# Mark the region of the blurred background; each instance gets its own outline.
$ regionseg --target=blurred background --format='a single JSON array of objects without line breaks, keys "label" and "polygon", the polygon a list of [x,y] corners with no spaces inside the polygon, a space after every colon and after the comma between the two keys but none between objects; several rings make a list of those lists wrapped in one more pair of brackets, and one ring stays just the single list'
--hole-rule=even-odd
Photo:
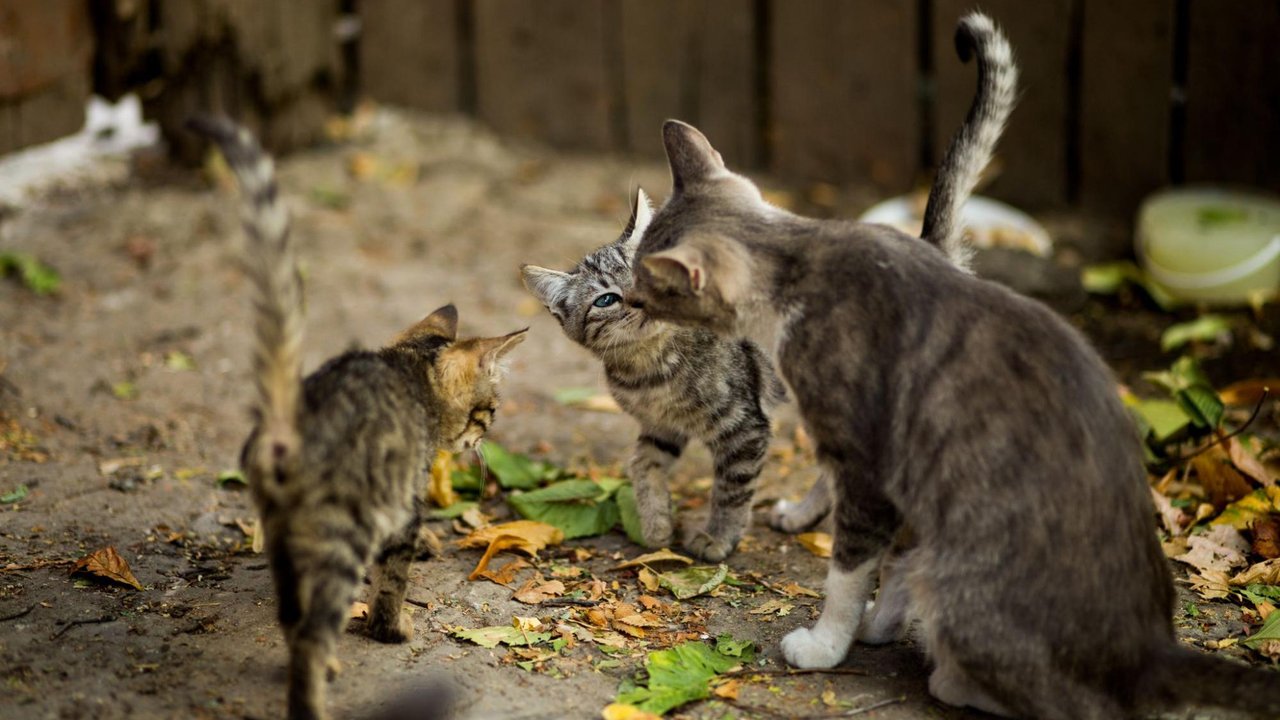
[{"label": "blurred background", "polygon": [[[271,148],[283,153],[321,140],[326,119],[364,99],[431,112],[469,114],[504,136],[535,140],[558,148],[660,156],[659,121],[677,116],[702,128],[735,168],[767,171],[804,189],[820,206],[832,186],[862,185],[883,197],[923,185],[972,98],[976,72],[956,59],[952,40],[956,19],[974,6],[970,0],[297,0],[1,0],[0,5],[0,153],[78,131],[91,92],[112,100],[135,92],[179,159],[191,163],[202,157],[194,139],[177,131],[183,117],[194,109],[221,108],[259,128]],[[1093,226],[1079,241],[1093,258],[1126,254],[1134,211],[1142,197],[1164,185],[1200,182],[1280,190],[1280,63],[1273,44],[1280,33],[1280,4],[1272,0],[988,0],[980,5],[1004,26],[1019,56],[1025,88],[985,193],[1032,211],[1079,209]]]}]

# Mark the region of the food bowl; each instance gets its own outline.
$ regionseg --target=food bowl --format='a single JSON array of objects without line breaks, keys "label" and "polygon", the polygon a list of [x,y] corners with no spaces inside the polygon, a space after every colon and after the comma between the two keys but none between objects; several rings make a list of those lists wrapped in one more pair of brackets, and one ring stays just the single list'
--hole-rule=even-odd
[{"label": "food bowl", "polygon": [[1135,248],[1140,264],[1151,279],[1177,301],[1210,305],[1239,305],[1273,298],[1280,289],[1280,200],[1262,195],[1211,188],[1188,188],[1161,192],[1148,198],[1139,210]]},{"label": "food bowl", "polygon": [[[1043,227],[1027,214],[1006,204],[985,197],[971,196],[961,211],[960,223],[970,244],[978,248],[1002,247],[1026,251],[1042,257],[1052,255],[1052,241]],[[862,214],[858,221],[890,225],[916,237],[920,235],[927,196],[923,194],[902,196],[881,202]]]}]

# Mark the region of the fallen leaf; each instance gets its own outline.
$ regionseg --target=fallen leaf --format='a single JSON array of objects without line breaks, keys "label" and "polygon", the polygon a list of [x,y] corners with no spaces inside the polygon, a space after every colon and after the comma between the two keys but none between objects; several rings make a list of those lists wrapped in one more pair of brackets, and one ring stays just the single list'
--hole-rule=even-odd
[{"label": "fallen leaf", "polygon": [[721,564],[717,566],[701,566],[666,572],[658,574],[659,585],[669,590],[678,599],[683,600],[707,593],[714,589],[724,582],[728,575],[728,565]]},{"label": "fallen leaf", "polygon": [[[1245,645],[1262,652],[1270,657],[1280,657],[1280,641],[1280,613],[1273,612],[1257,632],[1240,642]],[[1264,649],[1263,643],[1268,643],[1271,647]]]},{"label": "fallen leaf", "polygon": [[354,601],[349,610],[349,619],[362,621],[367,620],[369,609],[367,603],[360,601]]},{"label": "fallen leaf", "polygon": [[514,558],[496,570],[486,570],[479,575],[500,585],[506,586],[513,582],[516,576],[520,570],[530,567],[530,564],[522,558]]},{"label": "fallen leaf", "polygon": [[826,706],[831,707],[835,707],[838,703],[836,695],[834,691],[830,689],[826,689],[820,696],[822,703]]},{"label": "fallen leaf", "polygon": [[458,627],[451,632],[456,637],[469,641],[486,648],[494,648],[501,643],[510,647],[535,645],[551,639],[551,633],[523,631],[513,625],[505,626],[490,626],[470,630]]},{"label": "fallen leaf", "polygon": [[1190,536],[1187,541],[1190,549],[1187,553],[1173,559],[1193,566],[1203,574],[1209,571],[1227,572],[1246,563],[1246,554],[1249,549],[1249,544],[1237,530],[1228,525],[1216,525],[1205,533]]},{"label": "fallen leaf", "polygon": [[553,396],[556,402],[565,406],[584,410],[609,413],[621,413],[622,410],[611,394],[599,392],[593,388],[566,388],[556,391]]},{"label": "fallen leaf", "polygon": [[733,701],[737,701],[741,683],[738,679],[731,679],[716,686],[712,691],[715,696]]},{"label": "fallen leaf", "polygon": [[529,632],[536,631],[542,628],[542,623],[538,618],[532,617],[513,616],[512,626],[523,632]]},{"label": "fallen leaf", "polygon": [[1276,485],[1277,479],[1276,473],[1259,460],[1254,450],[1241,441],[1239,437],[1231,437],[1227,442],[1227,450],[1231,461],[1238,470],[1264,486],[1268,487]]},{"label": "fallen leaf", "polygon": [[167,353],[164,360],[165,365],[168,369],[176,371],[190,371],[196,369],[196,364],[193,358],[183,352],[174,350]]},{"label": "fallen leaf", "polygon": [[1227,318],[1219,315],[1208,314],[1187,322],[1175,324],[1167,328],[1161,335],[1161,349],[1166,352],[1191,342],[1201,342],[1216,343],[1230,340],[1232,324]]},{"label": "fallen leaf", "polygon": [[820,598],[823,596],[818,591],[802,586],[792,581],[787,583],[776,588],[779,592],[791,597],[803,596],[815,598]]},{"label": "fallen leaf", "polygon": [[452,485],[452,473],[454,466],[452,453],[445,450],[437,450],[436,456],[431,464],[428,491],[428,497],[438,508],[450,508],[459,502]]},{"label": "fallen leaf", "polygon": [[1219,571],[1207,571],[1202,574],[1190,573],[1188,577],[1192,589],[1201,597],[1207,600],[1214,600],[1225,599],[1230,593],[1230,582],[1227,573]]},{"label": "fallen leaf", "polygon": [[775,598],[765,602],[755,609],[748,611],[752,615],[775,615],[779,617],[785,617],[794,609],[793,605],[782,600]]},{"label": "fallen leaf", "polygon": [[119,458],[106,459],[99,461],[98,468],[101,475],[105,476],[109,476],[121,469],[127,467],[135,467],[145,464],[145,458],[139,457],[123,457]]},{"label": "fallen leaf", "polygon": [[643,567],[638,572],[638,579],[644,589],[649,592],[655,592],[659,589],[660,585],[657,575],[653,572]]},{"label": "fallen leaf", "polygon": [[1221,446],[1216,445],[1190,459],[1191,464],[1211,503],[1217,508],[1221,508],[1249,494],[1253,489],[1251,485],[1231,463],[1231,459]]},{"label": "fallen leaf", "polygon": [[592,480],[579,478],[556,482],[541,489],[510,496],[507,503],[522,517],[543,522],[558,528],[564,533],[565,540],[600,535],[612,529],[620,520],[618,506],[611,498],[618,485],[611,487]]},{"label": "fallen leaf", "polygon": [[1251,527],[1253,536],[1252,549],[1254,553],[1266,559],[1274,559],[1280,557],[1280,523],[1275,516],[1256,519]]},{"label": "fallen leaf", "polygon": [[746,652],[740,657],[726,655],[702,642],[695,641],[677,644],[668,649],[648,653],[644,665],[648,675],[644,685],[628,688],[621,691],[616,699],[618,703],[634,706],[644,711],[661,715],[686,703],[707,698],[711,695],[710,683],[717,675],[754,659],[754,653]]},{"label": "fallen leaf", "polygon": [[663,562],[677,562],[686,565],[692,565],[694,560],[666,548],[660,550],[644,554],[615,566],[613,570],[619,570],[634,567],[653,565]]},{"label": "fallen leaf", "polygon": [[1163,525],[1166,530],[1173,536],[1181,535],[1189,527],[1191,518],[1180,508],[1173,505],[1171,499],[1152,487],[1150,491]]},{"label": "fallen leaf", "polygon": [[71,574],[85,574],[105,579],[140,590],[144,589],[133,574],[126,561],[111,545],[92,553],[76,562],[72,569]]},{"label": "fallen leaf", "polygon": [[546,481],[555,480],[563,475],[563,471],[551,464],[533,460],[525,455],[514,453],[491,441],[485,441],[480,450],[486,465],[504,489],[521,489],[530,490],[537,487]]},{"label": "fallen leaf", "polygon": [[225,470],[221,472],[216,476],[215,480],[217,487],[224,487],[231,485],[247,486],[248,482],[243,472],[237,469]]},{"label": "fallen leaf", "polygon": [[1239,381],[1231,384],[1219,391],[1219,396],[1226,405],[1252,407],[1261,402],[1264,396],[1275,400],[1280,392],[1280,377]]},{"label": "fallen leaf", "polygon": [[19,484],[15,489],[0,496],[0,504],[10,504],[19,502],[27,497],[29,493],[29,488],[24,484]]},{"label": "fallen leaf", "polygon": [[554,580],[539,583],[532,578],[513,594],[512,599],[525,604],[536,605],[548,599],[561,596],[565,593],[566,587],[562,581]]},{"label": "fallen leaf", "polygon": [[1238,573],[1230,578],[1230,584],[1234,586],[1246,586],[1255,584],[1264,585],[1280,585],[1280,559],[1273,558],[1257,563]]},{"label": "fallen leaf", "polygon": [[630,705],[615,703],[611,703],[604,708],[602,712],[602,720],[660,720],[660,716],[652,713],[646,712]]},{"label": "fallen leaf", "polygon": [[1280,492],[1279,488],[1268,488],[1255,490],[1223,508],[1221,513],[1211,521],[1211,525],[1227,525],[1238,530],[1246,529],[1259,519],[1268,517],[1275,507],[1269,490]]},{"label": "fallen leaf", "polygon": [[810,532],[797,535],[796,539],[799,543],[813,554],[819,557],[826,558],[830,558],[832,553],[833,545],[833,539],[830,534],[822,532]]},{"label": "fallen leaf", "polygon": [[527,520],[521,520],[485,527],[477,530],[470,535],[458,541],[458,546],[463,548],[488,547],[477,565],[468,578],[475,581],[486,568],[491,558],[498,552],[505,549],[515,549],[536,558],[538,551],[550,545],[556,545],[563,541],[564,535],[559,529],[545,523]]}]

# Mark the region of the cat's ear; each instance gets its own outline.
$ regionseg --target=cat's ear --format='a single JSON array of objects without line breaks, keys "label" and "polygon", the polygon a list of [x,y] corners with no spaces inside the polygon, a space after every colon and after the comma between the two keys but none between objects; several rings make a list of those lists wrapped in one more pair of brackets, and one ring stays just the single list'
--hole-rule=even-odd
[{"label": "cat's ear", "polygon": [[457,332],[458,314],[454,305],[450,304],[436,310],[399,334],[396,339],[397,343],[417,338],[436,337],[441,337],[451,341],[456,340]]},{"label": "cat's ear", "polygon": [[678,120],[667,120],[663,126],[663,141],[672,176],[673,191],[678,191],[688,186],[727,171],[722,156],[711,145],[705,136],[694,127]]},{"label": "cat's ear", "polygon": [[662,290],[682,295],[700,295],[706,287],[707,272],[706,259],[700,249],[686,244],[681,245],[645,256],[640,262],[650,275],[655,285]]},{"label": "cat's ear", "polygon": [[633,202],[631,217],[619,243],[624,252],[628,257],[633,256],[653,216],[653,210],[651,202],[647,194],[638,187]]},{"label": "cat's ear", "polygon": [[521,266],[522,281],[526,289],[545,305],[549,307],[556,305],[563,295],[572,276],[568,273],[548,269],[531,265]]},{"label": "cat's ear", "polygon": [[725,302],[735,303],[745,296],[751,285],[751,263],[746,250],[733,240],[720,235],[704,233],[692,233],[682,238],[679,244],[667,249],[644,257],[641,262],[660,289],[681,294],[699,296],[711,290]]},{"label": "cat's ear", "polygon": [[495,374],[501,367],[503,357],[526,339],[528,331],[527,327],[501,337],[483,339],[478,342],[478,349],[479,357],[478,362],[480,369]]}]

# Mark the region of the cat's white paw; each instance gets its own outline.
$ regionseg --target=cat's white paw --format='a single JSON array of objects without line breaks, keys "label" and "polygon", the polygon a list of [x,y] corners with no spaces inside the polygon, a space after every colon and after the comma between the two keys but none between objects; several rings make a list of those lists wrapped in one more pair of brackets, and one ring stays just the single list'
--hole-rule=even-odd
[{"label": "cat's white paw", "polygon": [[792,534],[808,530],[821,520],[824,514],[815,516],[814,509],[803,502],[796,502],[782,499],[775,502],[769,512],[768,521],[770,527],[781,532]]},{"label": "cat's white paw", "polygon": [[835,667],[843,660],[847,648],[837,647],[832,638],[814,632],[810,629],[802,627],[792,631],[783,638],[781,646],[784,657],[791,666],[803,669],[822,669]]}]

